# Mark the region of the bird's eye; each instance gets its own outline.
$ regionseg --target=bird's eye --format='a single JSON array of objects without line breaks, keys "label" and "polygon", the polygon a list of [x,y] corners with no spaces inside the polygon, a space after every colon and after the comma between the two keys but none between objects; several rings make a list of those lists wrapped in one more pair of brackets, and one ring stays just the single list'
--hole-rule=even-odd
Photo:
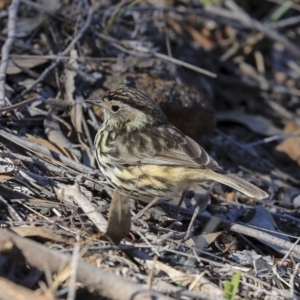
[{"label": "bird's eye", "polygon": [[116,113],[120,110],[120,106],[116,105],[112,105],[111,108],[112,112]]}]

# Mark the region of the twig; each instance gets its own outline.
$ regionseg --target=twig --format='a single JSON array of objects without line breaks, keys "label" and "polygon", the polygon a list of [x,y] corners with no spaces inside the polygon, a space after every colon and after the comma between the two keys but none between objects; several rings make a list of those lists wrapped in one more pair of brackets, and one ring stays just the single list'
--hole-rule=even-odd
[{"label": "twig", "polygon": [[[164,60],[169,61],[175,64],[179,65],[197,72],[208,76],[214,78],[218,77],[217,76],[216,74],[202,68],[198,67],[186,62],[180,60],[172,57],[170,57],[164,54],[156,52],[151,52],[155,57],[160,58]],[[144,49],[146,49],[145,47]]]},{"label": "twig", "polygon": [[82,36],[84,33],[88,28],[92,20],[92,17],[95,10],[99,7],[100,3],[92,7],[90,7],[88,11],[88,15],[86,20],[84,24],[75,37],[70,43],[66,49],[58,55],[57,59],[46,69],[32,85],[24,90],[17,96],[12,100],[12,104],[16,102],[26,94],[35,88],[40,82],[44,80],[49,73],[56,67],[73,48],[78,41]]},{"label": "twig", "polygon": [[[65,67],[70,70],[75,72],[81,76],[89,82],[89,83],[94,84],[97,80],[97,79],[83,71],[78,68],[75,67],[70,64],[65,64]],[[78,56],[76,59],[79,60]],[[63,59],[65,59],[64,57]]]},{"label": "twig", "polygon": [[13,0],[10,6],[9,7],[8,31],[8,35],[7,39],[2,48],[2,59],[0,69],[0,108],[3,108],[5,105],[5,93],[6,73],[7,69],[9,60],[9,53],[15,38],[16,20],[17,13],[19,2],[19,0]]},{"label": "twig", "polygon": [[85,119],[86,118],[82,118],[82,125],[88,141],[89,147],[93,152],[94,148],[94,144],[90,134],[88,126],[87,127],[87,123]]},{"label": "twig", "polygon": [[76,283],[78,268],[79,255],[80,247],[79,240],[79,236],[77,236],[77,242],[74,247],[73,249],[71,266],[71,270],[68,295],[67,300],[74,300],[76,295]]},{"label": "twig", "polygon": [[[14,58],[33,59],[37,59],[42,58],[50,60],[56,60],[58,57],[62,59],[60,60],[68,60],[72,57],[68,55],[64,56],[59,55],[61,54],[43,55],[30,55],[26,54],[22,55],[15,54],[11,54],[10,57],[10,58]],[[89,60],[96,61],[104,61],[113,62],[117,61],[117,58],[115,57],[98,57],[84,56],[80,56],[79,58],[78,56],[78,61],[82,62],[91,61]],[[31,47],[30,49],[25,49],[33,51]],[[0,35],[0,39],[1,41],[1,37]],[[79,74],[83,75],[80,73],[79,73]]]},{"label": "twig", "polygon": [[300,237],[299,237],[288,251],[284,256],[281,261],[279,265],[279,267],[283,265],[284,261],[288,258],[287,257],[291,255],[291,253],[296,245],[298,245],[299,241],[300,241]]},{"label": "twig", "polygon": [[127,48],[130,48],[135,50],[141,53],[155,56],[156,57],[165,60],[192,70],[205,75],[215,78],[216,74],[202,68],[195,66],[191,64],[172,57],[170,57],[164,54],[153,51],[145,47],[141,46],[134,46],[130,44],[125,41],[120,41],[116,39],[101,33],[97,33],[97,36],[102,39],[108,42],[112,43],[113,46],[117,46],[113,44],[115,43],[119,45],[119,44]]},{"label": "twig", "polygon": [[295,299],[295,282],[296,276],[297,276],[299,271],[300,263],[297,263],[295,267],[294,271],[291,277],[289,282],[290,284],[290,299]]},{"label": "twig", "polygon": [[36,100],[37,98],[38,97],[34,97],[27,99],[19,103],[13,104],[15,105],[8,106],[1,108],[0,107],[0,112],[2,112],[7,111],[5,112],[11,111],[22,106],[32,102]]}]

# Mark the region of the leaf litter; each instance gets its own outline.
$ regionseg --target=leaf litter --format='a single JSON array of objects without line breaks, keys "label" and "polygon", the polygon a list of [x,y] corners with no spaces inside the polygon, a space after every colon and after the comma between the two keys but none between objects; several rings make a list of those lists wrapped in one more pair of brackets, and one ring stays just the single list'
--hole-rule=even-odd
[{"label": "leaf litter", "polygon": [[[245,2],[242,7],[232,0],[191,2],[187,1],[121,1],[116,4],[105,1],[39,1],[0,1],[2,32],[1,40],[2,56],[1,71],[7,75],[1,83],[0,165],[1,267],[0,289],[14,291],[14,299],[25,293],[33,299],[37,294],[43,299],[69,299],[99,296],[110,299],[130,299],[142,290],[149,296],[158,298],[209,299],[291,299],[300,297],[299,280],[300,230],[299,211],[300,153],[299,134],[300,106],[299,37],[298,6],[295,2],[284,3],[264,1]],[[174,219],[178,198],[160,202],[137,220],[133,218],[145,205],[112,190],[98,169],[93,157],[93,139],[103,120],[102,112],[85,104],[83,100],[102,96],[106,90],[122,83],[145,92],[159,103],[170,121],[204,146],[213,157],[228,171],[236,173],[270,193],[270,199],[258,202],[218,184],[205,184],[191,187],[178,216]],[[194,209],[200,210],[192,224],[191,220]]]}]

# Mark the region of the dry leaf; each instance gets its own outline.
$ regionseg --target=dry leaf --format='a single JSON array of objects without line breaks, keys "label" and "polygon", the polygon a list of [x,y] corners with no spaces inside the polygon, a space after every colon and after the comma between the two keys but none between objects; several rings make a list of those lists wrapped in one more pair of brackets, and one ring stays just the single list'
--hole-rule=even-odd
[{"label": "dry leaf", "polygon": [[13,176],[5,175],[0,175],[0,183],[11,180],[14,180],[15,178]]},{"label": "dry leaf", "polygon": [[4,174],[11,173],[14,171],[15,167],[12,161],[8,158],[4,158],[0,157],[0,174]]},{"label": "dry leaf", "polygon": [[131,223],[130,204],[129,198],[126,195],[122,194],[116,189],[113,194],[111,205],[109,212],[108,227],[105,235],[108,239],[113,241],[115,244],[119,244],[121,240],[127,236],[130,230]]},{"label": "dry leaf", "polygon": [[54,145],[59,145],[60,150],[61,149],[66,149],[69,155],[64,155],[71,158],[76,161],[78,162],[81,158],[81,153],[79,150],[75,149],[75,145],[68,140],[62,132],[58,122],[55,118],[51,117],[53,116],[49,114],[48,115],[44,120],[44,124],[45,132],[50,142],[54,143]]},{"label": "dry leaf", "polygon": [[5,8],[7,8],[5,7],[9,4],[8,0],[0,0],[0,10],[3,10]]},{"label": "dry leaf", "polygon": [[280,129],[276,127],[269,121],[263,117],[261,116],[252,115],[244,113],[240,111],[231,111],[227,112],[217,113],[216,118],[218,122],[229,121],[238,123],[243,125],[255,133],[265,136],[269,136],[281,134],[283,135],[284,134]]},{"label": "dry leaf", "polygon": [[71,152],[67,149],[56,144],[52,143],[47,140],[39,138],[31,137],[26,137],[25,140],[42,145],[50,150],[57,152],[64,155],[64,156],[68,157],[77,162],[78,162],[78,158]]},{"label": "dry leaf", "polygon": [[283,142],[276,146],[277,156],[284,159],[285,157],[283,156],[282,158],[280,154],[284,154],[294,161],[300,166],[300,137],[298,136],[293,136],[284,140]]},{"label": "dry leaf", "polygon": [[30,226],[26,227],[15,227],[11,228],[12,230],[18,234],[23,237],[34,236],[36,236],[50,240],[52,240],[58,242],[66,242],[66,240],[60,236],[55,234],[50,230],[44,227],[41,227]]},{"label": "dry leaf", "polygon": [[37,81],[31,78],[27,78],[27,79],[18,82],[18,85],[23,86],[25,88],[26,88],[30,89],[36,82]]},{"label": "dry leaf", "polygon": [[130,207],[129,198],[115,190],[113,196],[109,213],[109,221],[107,222],[104,218],[91,203],[92,194],[87,190],[76,182],[73,186],[58,183],[53,187],[59,200],[63,201],[69,205],[68,203],[77,203],[79,207],[83,210],[86,215],[100,231],[102,238],[111,241],[117,245],[123,238],[127,236],[130,230],[131,222]]},{"label": "dry leaf", "polygon": [[47,62],[49,60],[48,59],[40,57],[28,57],[29,56],[22,58],[23,57],[13,58],[9,59],[8,64],[7,73],[8,75],[17,74],[22,72],[22,69],[17,66],[19,66],[23,68],[28,69],[38,66]]},{"label": "dry leaf", "polygon": [[192,247],[192,246],[196,248],[196,252],[198,250],[202,250],[206,248],[213,242],[214,242],[217,237],[223,233],[223,231],[218,231],[220,232],[208,233],[195,236],[194,236],[187,240],[186,243],[187,245]]},{"label": "dry leaf", "polygon": [[16,24],[16,37],[20,38],[24,38],[28,36],[36,29],[41,25],[45,18],[45,16],[44,15],[39,13],[37,16],[30,18],[18,18]]},{"label": "dry leaf", "polygon": [[293,133],[300,132],[300,126],[297,122],[289,121],[285,123],[284,132],[289,133]]}]

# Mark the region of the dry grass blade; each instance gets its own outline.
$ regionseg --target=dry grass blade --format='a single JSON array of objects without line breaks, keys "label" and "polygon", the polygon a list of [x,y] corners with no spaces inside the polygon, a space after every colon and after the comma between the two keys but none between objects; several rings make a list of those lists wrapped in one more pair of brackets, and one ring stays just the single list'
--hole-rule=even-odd
[{"label": "dry grass blade", "polygon": [[12,231],[23,237],[33,237],[33,236],[51,240],[58,242],[68,242],[60,236],[55,234],[50,230],[46,228],[40,227],[28,226],[30,227],[16,227],[12,228]]},{"label": "dry grass blade", "polygon": [[37,57],[32,58],[28,57],[29,58],[23,58],[19,57],[21,58],[17,58],[9,59],[9,60],[7,68],[7,74],[9,75],[18,74],[22,72],[24,67],[25,68],[27,69],[33,68],[42,64],[46,63],[48,60],[49,59],[41,58],[35,58]]}]

